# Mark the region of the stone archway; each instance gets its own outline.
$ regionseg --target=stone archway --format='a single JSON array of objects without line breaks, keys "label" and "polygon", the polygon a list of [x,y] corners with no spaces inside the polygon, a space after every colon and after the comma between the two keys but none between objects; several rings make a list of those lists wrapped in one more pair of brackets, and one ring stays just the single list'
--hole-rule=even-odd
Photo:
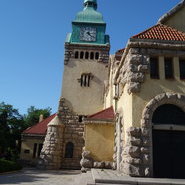
[{"label": "stone archway", "polygon": [[[154,98],[148,103],[143,111],[141,123],[142,130],[143,144],[143,150],[147,151],[147,155],[145,151],[143,154],[142,152],[143,164],[145,168],[145,176],[146,174],[149,176],[153,176],[153,151],[152,134],[153,126],[152,121],[153,115],[157,108],[165,104],[171,104],[176,106],[180,108],[185,112],[185,96],[180,94],[170,93],[165,93],[159,95]],[[146,155],[147,157],[147,161],[144,159],[146,159]]]}]

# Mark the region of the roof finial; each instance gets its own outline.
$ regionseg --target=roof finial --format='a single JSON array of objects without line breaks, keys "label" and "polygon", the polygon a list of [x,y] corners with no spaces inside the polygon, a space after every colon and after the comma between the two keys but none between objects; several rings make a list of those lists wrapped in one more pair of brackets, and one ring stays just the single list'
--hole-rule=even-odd
[{"label": "roof finial", "polygon": [[93,7],[96,11],[97,7],[97,0],[84,0],[84,6],[87,7]]}]

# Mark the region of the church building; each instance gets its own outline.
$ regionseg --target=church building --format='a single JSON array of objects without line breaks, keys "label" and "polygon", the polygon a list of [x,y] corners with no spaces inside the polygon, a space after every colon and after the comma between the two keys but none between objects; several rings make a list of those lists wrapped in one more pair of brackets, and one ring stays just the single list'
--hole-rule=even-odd
[{"label": "church building", "polygon": [[171,10],[160,18],[156,25],[138,34],[131,37],[124,49],[120,49],[113,55],[109,54],[110,46],[109,37],[106,33],[106,23],[104,22],[102,14],[97,11],[98,5],[97,0],[84,0],[84,8],[81,12],[77,13],[76,17],[72,23],[72,32],[68,34],[65,43],[65,54],[62,92],[57,113],[24,131],[22,135],[23,139],[21,157],[24,160],[32,160],[33,155],[39,167],[46,169],[80,169],[84,172],[92,168],[110,169],[117,170],[127,175],[137,177],[180,178],[185,178],[185,99],[185,4],[185,0],[182,1]]}]

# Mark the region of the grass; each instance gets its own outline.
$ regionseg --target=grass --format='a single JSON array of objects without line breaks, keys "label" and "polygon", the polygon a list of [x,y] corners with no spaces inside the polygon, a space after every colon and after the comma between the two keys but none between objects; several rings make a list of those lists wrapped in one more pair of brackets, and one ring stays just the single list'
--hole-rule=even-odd
[{"label": "grass", "polygon": [[19,164],[15,162],[2,159],[0,159],[0,173],[9,172],[19,170],[23,169],[21,168],[23,167]]}]

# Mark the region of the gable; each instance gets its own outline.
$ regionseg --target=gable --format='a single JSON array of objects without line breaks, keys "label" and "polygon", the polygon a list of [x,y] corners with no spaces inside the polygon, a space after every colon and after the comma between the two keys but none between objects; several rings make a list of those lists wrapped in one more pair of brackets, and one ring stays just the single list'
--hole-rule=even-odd
[{"label": "gable", "polygon": [[158,22],[159,23],[169,26],[181,31],[185,32],[185,20],[184,22],[185,18],[185,1],[183,1],[180,3],[175,7],[167,13],[160,18]]}]

